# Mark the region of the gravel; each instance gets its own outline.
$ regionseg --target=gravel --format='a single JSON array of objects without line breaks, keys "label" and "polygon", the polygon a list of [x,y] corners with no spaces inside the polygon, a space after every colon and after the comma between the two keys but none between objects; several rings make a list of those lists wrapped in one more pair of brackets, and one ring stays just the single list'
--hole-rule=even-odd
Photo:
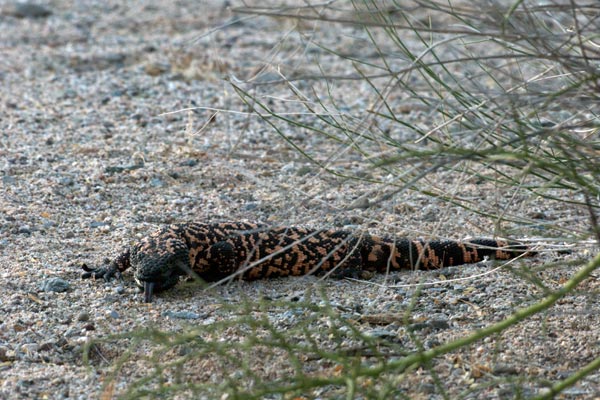
[{"label": "gravel", "polygon": [[[277,224],[342,227],[347,225],[403,235],[452,238],[493,234],[495,222],[410,190],[374,203],[370,185],[325,174],[288,146],[264,121],[243,113],[248,110],[223,77],[247,79],[257,74],[266,59],[290,74],[311,72],[313,58],[334,71],[343,69],[330,55],[313,48],[304,53],[304,36],[295,34],[280,42],[292,25],[285,19],[251,18],[236,22],[227,1],[180,1],[176,3],[145,0],[133,3],[57,0],[41,4],[9,2],[0,6],[0,129],[0,253],[0,398],[98,398],[115,361],[129,346],[117,340],[99,345],[99,356],[88,366],[82,358],[86,343],[143,327],[177,332],[239,317],[234,308],[248,299],[283,299],[324,304],[318,293],[324,289],[330,305],[366,335],[399,343],[408,351],[416,349],[415,336],[426,348],[458,338],[501,319],[542,297],[546,290],[505,269],[492,271],[488,264],[375,277],[367,283],[301,278],[231,284],[204,291],[187,283],[158,296],[151,307],[143,303],[127,272],[122,282],[81,281],[80,264],[100,265],[124,247],[162,224],[191,220],[251,220]],[[562,379],[596,357],[600,334],[597,278],[549,310],[489,339],[436,361],[434,372],[446,382],[451,397],[480,382],[483,386],[496,376],[528,376],[522,397],[541,392],[544,382]],[[468,183],[458,188],[457,196],[478,204],[509,205],[512,215],[523,216],[536,209],[532,217],[574,230],[586,230],[586,210],[510,193],[492,185]],[[333,170],[384,179],[381,172],[329,142],[296,128],[285,131],[321,160],[331,160]],[[548,288],[556,288],[574,272],[566,261],[590,256],[589,248],[565,254],[546,253],[520,264],[534,268],[553,258],[561,263],[534,273]],[[306,309],[274,308],[267,313],[269,322],[282,331],[312,317],[325,347],[333,343],[327,334],[331,321]],[[343,80],[336,87],[338,107],[354,113],[365,108],[369,100],[366,84]],[[411,397],[441,398],[433,374],[409,374],[399,385]],[[259,348],[247,355],[263,376],[276,377],[292,373],[283,355],[262,356]],[[350,48],[358,31],[351,26],[319,28],[317,40]],[[599,394],[600,375],[596,372],[565,393],[563,398],[591,398]],[[149,369],[140,358],[121,373],[113,390],[118,394]],[[295,111],[290,92],[284,85],[270,85],[267,90],[274,105]],[[223,371],[207,357],[195,378],[217,383]],[[515,385],[502,383],[478,393],[487,398],[516,396]],[[308,359],[307,371],[329,373],[332,365]],[[434,188],[453,180],[445,171],[426,180]],[[221,331],[225,343],[241,339],[245,332]],[[275,69],[266,69],[255,82],[279,79]],[[343,325],[344,345],[357,345],[348,327]],[[427,114],[415,108],[414,117],[427,123]],[[200,105],[206,108],[175,112]],[[311,89],[299,82],[300,90]]]}]

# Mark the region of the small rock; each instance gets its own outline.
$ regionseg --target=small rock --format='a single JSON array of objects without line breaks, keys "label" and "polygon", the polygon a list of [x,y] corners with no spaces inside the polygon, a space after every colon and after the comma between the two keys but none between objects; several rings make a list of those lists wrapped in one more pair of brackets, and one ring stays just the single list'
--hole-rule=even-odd
[{"label": "small rock", "polygon": [[18,18],[44,18],[50,16],[52,13],[52,11],[46,7],[42,5],[30,2],[17,2],[9,12],[9,13]]},{"label": "small rock", "polygon": [[257,202],[249,202],[244,205],[244,210],[247,211],[251,211],[255,210],[259,207],[259,203]]},{"label": "small rock", "polygon": [[437,330],[443,329],[447,329],[449,328],[449,324],[447,320],[441,319],[434,319],[430,321],[429,320],[429,325],[430,325],[432,329]]},{"label": "small rock", "polygon": [[125,292],[125,288],[121,285],[119,285],[115,287],[114,290],[117,294],[124,294]]},{"label": "small rock", "polygon": [[529,212],[529,217],[533,219],[544,220],[545,220],[549,219],[547,215],[543,212],[539,211],[534,211],[530,213]]},{"label": "small rock", "polygon": [[288,321],[292,320],[292,321],[303,314],[303,311],[300,309],[296,309],[294,310],[290,310],[285,312],[281,315],[281,319],[284,320]]},{"label": "small rock", "polygon": [[50,228],[56,227],[57,225],[57,223],[55,221],[51,220],[47,220],[43,223],[43,227],[47,229]]},{"label": "small rock", "polygon": [[[589,389],[577,387],[570,387],[572,388],[567,388],[561,391],[561,395],[567,396],[573,398],[583,398],[587,395],[591,395],[592,393]],[[599,392],[595,392],[596,396]]]},{"label": "small rock", "polygon": [[119,319],[120,317],[119,313],[117,311],[113,310],[111,310],[109,314],[110,317],[114,319]]},{"label": "small rock", "polygon": [[63,292],[67,291],[70,287],[69,282],[63,279],[59,278],[49,278],[42,282],[40,289],[45,292]]},{"label": "small rock", "polygon": [[424,329],[429,328],[429,324],[425,322],[417,322],[419,323],[414,323],[410,325],[408,327],[410,331],[419,331]]},{"label": "small rock", "polygon": [[126,59],[126,58],[125,54],[119,53],[108,53],[98,57],[99,60],[103,61],[108,64],[119,64],[123,63]]},{"label": "small rock", "polygon": [[435,394],[436,392],[436,386],[433,384],[425,383],[421,383],[423,384],[419,385],[419,389],[423,392],[427,394]]},{"label": "small rock", "polygon": [[11,358],[10,353],[10,352],[8,348],[3,346],[0,346],[0,362],[12,361],[14,358],[14,354]]},{"label": "small rock", "polygon": [[88,321],[90,317],[89,313],[87,311],[83,311],[79,313],[77,317],[77,321],[84,322]]},{"label": "small rock", "polygon": [[21,347],[21,351],[27,354],[30,354],[38,351],[39,347],[39,345],[35,343],[26,343],[28,344],[23,344]]},{"label": "small rock", "polygon": [[294,162],[291,162],[281,167],[281,172],[284,174],[289,174],[293,173],[296,169]]},{"label": "small rock", "polygon": [[423,344],[425,349],[430,349],[441,345],[440,341],[438,339],[434,337],[435,338],[432,338],[425,340]]},{"label": "small rock", "polygon": [[443,293],[447,291],[449,289],[445,287],[431,287],[424,290],[427,290],[429,292],[439,293]]},{"label": "small rock", "polygon": [[151,178],[150,184],[154,187],[162,187],[164,186],[164,182],[159,178],[153,178],[152,180]]},{"label": "small rock", "polygon": [[312,172],[313,170],[311,166],[302,166],[296,170],[295,174],[298,176],[303,176],[308,174]]},{"label": "small rock", "polygon": [[18,389],[20,390],[27,391],[29,387],[35,385],[36,381],[32,379],[19,379],[16,384]]},{"label": "small rock", "polygon": [[188,159],[179,163],[180,166],[187,167],[193,167],[199,164],[198,160],[194,159]]},{"label": "small rock", "polygon": [[64,332],[63,336],[66,337],[71,337],[77,334],[78,332],[77,328],[71,327]]},{"label": "small rock", "polygon": [[414,323],[409,326],[409,329],[413,331],[418,331],[426,329],[437,330],[449,329],[450,325],[446,319],[433,319],[428,321],[422,322]]},{"label": "small rock", "polygon": [[143,155],[139,152],[136,153],[131,156],[131,168],[134,169],[139,168],[143,168],[145,165],[145,159]]},{"label": "small rock", "polygon": [[122,166],[109,166],[105,168],[105,173],[110,174],[117,173],[121,173],[128,169],[127,168]]},{"label": "small rock", "polygon": [[185,311],[171,311],[169,310],[162,313],[163,316],[166,317],[182,319],[197,319],[201,318],[201,315],[193,312]]},{"label": "small rock", "polygon": [[78,94],[76,90],[70,89],[65,89],[62,93],[61,98],[64,99],[74,99],[78,97]]},{"label": "small rock", "polygon": [[[105,295],[103,299],[103,301],[107,304],[112,304],[118,302],[118,297],[117,297],[111,292],[115,291],[109,287],[106,288],[111,291]],[[107,312],[106,314],[108,315],[109,313]]]},{"label": "small rock", "polygon": [[55,343],[51,341],[50,341],[40,344],[38,350],[41,351],[48,351],[54,348],[55,347]]},{"label": "small rock", "polygon": [[18,229],[18,233],[20,234],[29,235],[31,234],[31,228],[27,225],[21,225]]},{"label": "small rock", "polygon": [[152,76],[158,76],[170,71],[171,67],[169,63],[163,62],[148,62],[148,63],[144,65],[144,72],[149,75]]},{"label": "small rock", "polygon": [[3,184],[8,185],[12,185],[16,183],[16,179],[12,176],[8,175],[4,175],[2,178],[2,180]]},{"label": "small rock", "polygon": [[389,339],[397,338],[397,336],[396,332],[392,332],[388,330],[382,329],[373,329],[364,333],[367,334],[365,335],[376,338]]},{"label": "small rock", "polygon": [[352,202],[348,207],[350,209],[368,209],[371,205],[369,198],[366,196],[361,196]]},{"label": "small rock", "polygon": [[439,209],[431,207],[427,207],[429,208],[425,209],[422,217],[423,221],[430,222],[434,222],[438,221],[440,212]]},{"label": "small rock", "polygon": [[90,223],[90,227],[93,228],[97,228],[110,225],[110,222],[98,221],[93,221]]},{"label": "small rock", "polygon": [[496,364],[492,370],[493,375],[514,375],[518,374],[518,372],[515,366],[510,365],[506,364]]},{"label": "small rock", "polygon": [[84,331],[91,331],[95,330],[95,325],[92,323],[88,323],[90,324],[86,324],[83,328]]}]

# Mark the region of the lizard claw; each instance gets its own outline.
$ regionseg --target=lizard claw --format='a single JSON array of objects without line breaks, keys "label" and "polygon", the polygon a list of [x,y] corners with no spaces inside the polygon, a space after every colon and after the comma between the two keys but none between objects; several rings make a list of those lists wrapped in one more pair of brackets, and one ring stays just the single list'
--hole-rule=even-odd
[{"label": "lizard claw", "polygon": [[115,276],[118,280],[122,280],[122,276],[120,271],[113,265],[105,267],[99,267],[93,268],[88,266],[88,265],[84,263],[80,266],[84,272],[80,275],[82,279],[99,279],[101,278],[108,282]]}]

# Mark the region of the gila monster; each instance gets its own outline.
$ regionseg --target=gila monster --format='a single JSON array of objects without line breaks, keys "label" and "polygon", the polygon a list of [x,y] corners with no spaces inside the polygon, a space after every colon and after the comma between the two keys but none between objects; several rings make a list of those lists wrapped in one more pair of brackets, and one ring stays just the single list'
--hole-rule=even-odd
[{"label": "gila monster", "polygon": [[510,259],[528,252],[527,246],[517,242],[491,239],[475,239],[464,242],[446,240],[438,241],[413,240],[354,233],[346,230],[317,230],[299,227],[271,227],[253,223],[234,222],[213,224],[191,223],[170,225],[158,230],[124,251],[105,267],[91,268],[84,264],[82,278],[103,278],[108,280],[131,267],[137,284],[144,292],[144,302],[151,302],[153,293],[173,287],[179,280],[180,276],[188,275],[198,277],[205,281],[218,281],[237,276],[247,280],[275,277],[295,276],[316,273],[333,274],[337,277],[357,276],[361,270],[382,272],[404,269],[435,269],[447,266],[478,262],[489,256],[498,259]]}]

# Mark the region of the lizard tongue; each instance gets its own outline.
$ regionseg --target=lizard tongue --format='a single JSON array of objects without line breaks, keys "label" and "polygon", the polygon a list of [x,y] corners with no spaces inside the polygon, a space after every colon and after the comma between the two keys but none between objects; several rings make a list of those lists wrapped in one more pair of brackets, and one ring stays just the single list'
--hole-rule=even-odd
[{"label": "lizard tongue", "polygon": [[144,282],[144,302],[147,303],[151,303],[152,299],[153,291],[155,284],[154,282]]}]

